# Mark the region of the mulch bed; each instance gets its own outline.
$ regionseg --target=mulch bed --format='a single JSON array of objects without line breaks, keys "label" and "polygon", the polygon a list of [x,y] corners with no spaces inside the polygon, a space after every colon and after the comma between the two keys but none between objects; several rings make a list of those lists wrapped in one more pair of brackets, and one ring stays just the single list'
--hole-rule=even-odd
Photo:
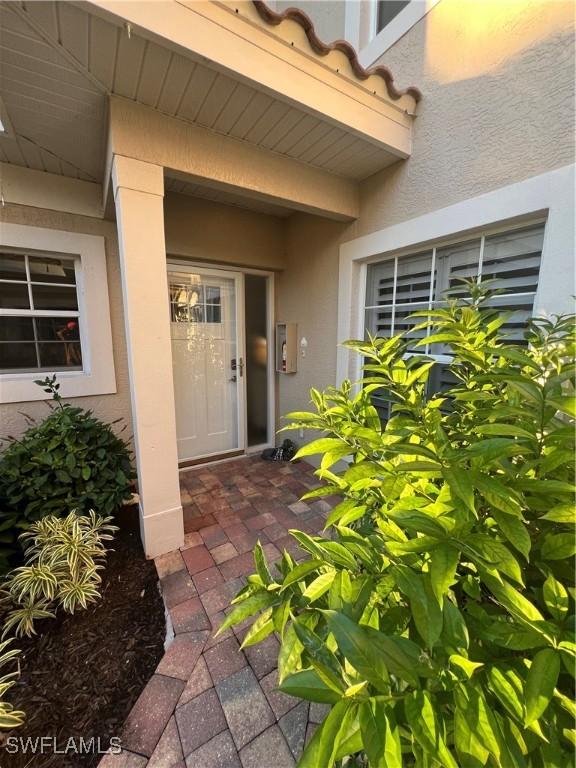
[{"label": "mulch bed", "polygon": [[[165,614],[154,563],[145,559],[138,530],[138,509],[124,508],[116,521],[120,528],[116,535],[102,575],[102,599],[87,610],[73,615],[58,613],[56,619],[38,623],[38,637],[15,641],[22,651],[20,659],[22,674],[17,686],[10,691],[10,699],[16,708],[24,710],[27,717],[24,726],[1,737],[5,744],[8,735],[24,739],[44,736],[55,737],[61,750],[71,737],[86,741],[92,737],[100,738],[101,749],[107,749],[110,737],[120,735],[122,725],[136,700],[162,658],[165,635]],[[98,754],[35,754],[8,754],[0,747],[0,765],[12,768],[71,768],[96,766],[102,756]]]}]

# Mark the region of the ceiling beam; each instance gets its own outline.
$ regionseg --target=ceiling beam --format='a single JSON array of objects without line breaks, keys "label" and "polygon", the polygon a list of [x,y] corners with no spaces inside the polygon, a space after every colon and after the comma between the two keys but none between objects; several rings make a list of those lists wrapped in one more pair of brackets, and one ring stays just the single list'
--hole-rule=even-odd
[{"label": "ceiling beam", "polygon": [[352,220],[359,216],[359,192],[357,183],[270,151],[252,146],[246,142],[214,133],[207,129],[162,114],[153,109],[116,97],[110,97],[108,168],[113,155],[120,155],[154,164],[184,175],[189,180],[252,198],[340,220]]}]

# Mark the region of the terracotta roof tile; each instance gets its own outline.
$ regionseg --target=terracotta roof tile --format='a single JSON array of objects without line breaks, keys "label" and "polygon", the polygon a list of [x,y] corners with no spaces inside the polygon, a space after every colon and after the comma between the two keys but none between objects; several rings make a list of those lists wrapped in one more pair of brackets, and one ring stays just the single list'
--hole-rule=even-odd
[{"label": "terracotta roof tile", "polygon": [[273,10],[262,0],[253,0],[253,4],[262,20],[271,25],[276,26],[289,19],[298,23],[303,29],[314,52],[321,56],[325,56],[335,50],[339,51],[347,57],[354,73],[359,80],[366,80],[374,75],[381,77],[385,82],[388,94],[392,100],[397,100],[406,95],[411,96],[416,102],[420,101],[422,95],[419,89],[413,86],[400,91],[394,84],[394,79],[390,70],[382,65],[366,68],[361,65],[356,51],[350,43],[344,40],[337,40],[329,44],[322,41],[316,34],[312,20],[303,10],[293,7],[288,8],[280,13]]}]

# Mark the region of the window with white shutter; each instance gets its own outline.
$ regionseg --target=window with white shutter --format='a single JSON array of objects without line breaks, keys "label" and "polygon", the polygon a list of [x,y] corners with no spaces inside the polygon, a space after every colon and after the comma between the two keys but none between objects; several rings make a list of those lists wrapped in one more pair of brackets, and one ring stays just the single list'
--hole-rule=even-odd
[{"label": "window with white shutter", "polygon": [[[490,300],[489,305],[511,313],[503,330],[512,344],[524,343],[524,331],[532,312],[537,289],[544,234],[544,222],[527,227],[501,232],[487,232],[453,244],[439,245],[412,254],[393,257],[368,265],[367,274],[365,317],[365,330],[373,335],[387,337],[403,332],[409,340],[416,341],[426,337],[427,331],[411,331],[423,318],[410,319],[412,312],[445,306],[448,296],[466,298],[466,287],[460,282],[462,278],[491,281],[490,286],[500,292]],[[450,360],[441,344],[417,346],[413,350],[436,357],[441,364],[434,367],[430,382],[431,391],[439,391],[452,383],[448,365]],[[375,403],[385,419],[389,412],[389,405],[384,398],[376,398]]]}]

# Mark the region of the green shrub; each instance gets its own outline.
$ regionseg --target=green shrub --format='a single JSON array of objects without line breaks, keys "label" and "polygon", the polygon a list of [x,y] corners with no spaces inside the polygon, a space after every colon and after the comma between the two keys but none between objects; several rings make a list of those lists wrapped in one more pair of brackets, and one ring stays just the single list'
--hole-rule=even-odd
[{"label": "green shrub", "polygon": [[[347,343],[366,360],[366,374],[357,391],[348,383],[322,393],[312,390],[315,413],[290,413],[290,428],[308,427],[326,434],[299,451],[301,457],[320,453],[322,486],[303,498],[337,494],[342,499],[328,517],[329,539],[291,531],[307,558],[298,565],[285,551],[276,576],[271,574],[259,545],[255,551],[257,573],[249,577],[222,629],[259,613],[243,643],[247,647],[275,631],[282,637],[279,658],[280,689],[288,694],[332,706],[300,760],[301,768],[329,768],[336,764],[391,768],[402,766],[469,768],[571,767],[574,749],[574,482],[574,318],[532,321],[528,346],[507,345],[500,331],[506,316],[482,309],[480,291],[475,291],[473,300],[430,312],[421,324],[432,331],[427,344],[445,344],[453,358],[450,369],[457,382],[449,390],[431,394],[428,381],[433,360],[409,353],[406,340],[400,337]],[[391,419],[383,426],[370,399],[379,392],[394,401]],[[335,471],[335,464],[347,457],[347,470]]]},{"label": "green shrub", "polygon": [[[24,712],[14,709],[12,705],[5,700],[6,694],[15,683],[20,673],[18,668],[13,671],[0,676],[0,729],[5,729],[10,730],[21,725],[24,720]],[[13,664],[20,651],[16,649],[9,649],[10,639],[0,643],[0,668]]]},{"label": "green shrub", "polygon": [[83,513],[95,508],[101,515],[110,515],[131,493],[131,482],[134,476],[127,445],[113,432],[111,425],[101,422],[90,412],[63,402],[58,392],[59,386],[54,377],[38,382],[55,400],[50,413],[40,424],[31,426],[19,440],[11,439],[10,444],[0,456],[0,571],[5,570],[7,559],[17,547],[17,534],[30,523],[48,514],[62,515],[73,509]]},{"label": "green shrub", "polygon": [[13,630],[17,636],[35,634],[34,621],[43,618],[53,617],[57,608],[62,607],[67,613],[73,613],[80,608],[84,609],[100,597],[100,575],[107,552],[105,542],[110,541],[117,528],[111,524],[111,517],[100,517],[91,511],[85,516],[72,512],[64,518],[49,515],[36,522],[20,537],[24,546],[25,565],[12,570],[2,588],[5,594],[4,602],[12,607],[4,621],[3,638]]}]

